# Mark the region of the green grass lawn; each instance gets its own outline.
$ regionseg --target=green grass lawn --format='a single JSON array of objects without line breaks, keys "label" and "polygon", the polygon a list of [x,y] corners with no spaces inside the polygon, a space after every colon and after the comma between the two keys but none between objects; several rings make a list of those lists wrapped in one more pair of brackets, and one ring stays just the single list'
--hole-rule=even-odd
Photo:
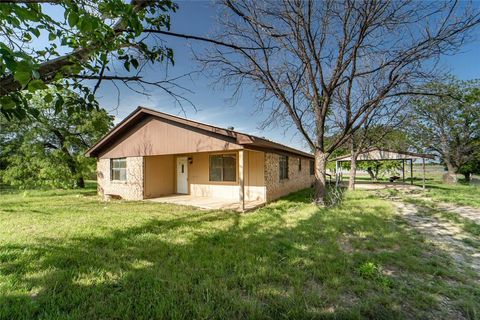
[{"label": "green grass lawn", "polygon": [[[465,205],[480,208],[480,185],[473,183],[467,184],[461,179],[457,184],[445,184],[441,182],[442,177],[438,174],[429,174],[426,178],[426,185],[427,191],[426,196],[439,201],[447,202],[459,205]],[[361,176],[356,178],[357,181],[362,182],[372,182],[370,178],[365,176]],[[418,186],[422,186],[422,178],[414,178],[414,184]],[[385,178],[383,179],[379,179],[379,182],[386,182],[389,180]],[[344,177],[344,181],[348,181],[348,177]],[[406,181],[409,183],[410,179]]]},{"label": "green grass lawn", "polygon": [[465,205],[480,208],[480,186],[471,184],[471,185],[463,183],[458,183],[454,185],[451,185],[439,183],[428,183],[427,186],[427,193],[426,195],[436,200],[453,203],[460,205]]},{"label": "green grass lawn", "polygon": [[217,211],[203,211],[191,208],[147,202],[99,201],[93,188],[82,191],[26,191],[0,194],[0,319],[130,319],[175,318],[179,319],[286,318],[455,318],[462,316],[473,319],[480,317],[480,290],[475,274],[470,270],[459,270],[446,253],[429,245],[395,216],[389,203],[360,191],[346,194],[346,199],[336,208],[319,209],[310,204],[310,190],[296,193],[256,211],[245,214]]}]

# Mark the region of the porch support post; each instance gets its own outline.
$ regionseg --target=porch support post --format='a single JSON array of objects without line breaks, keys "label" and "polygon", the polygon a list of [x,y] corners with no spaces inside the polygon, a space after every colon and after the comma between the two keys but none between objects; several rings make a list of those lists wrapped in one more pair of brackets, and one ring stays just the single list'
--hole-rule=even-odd
[{"label": "porch support post", "polygon": [[413,185],[413,159],[410,159],[410,164],[411,180],[411,185]]},{"label": "porch support post", "polygon": [[337,183],[339,180],[339,164],[338,159],[335,163],[336,167],[335,165],[335,179]]},{"label": "porch support post", "polygon": [[244,174],[244,150],[240,150],[239,153],[239,191],[240,205],[240,209],[242,212],[245,211],[245,203]]},{"label": "porch support post", "polygon": [[422,184],[422,188],[425,189],[425,169],[426,171],[425,166],[425,158],[422,158],[422,179],[423,183]]}]

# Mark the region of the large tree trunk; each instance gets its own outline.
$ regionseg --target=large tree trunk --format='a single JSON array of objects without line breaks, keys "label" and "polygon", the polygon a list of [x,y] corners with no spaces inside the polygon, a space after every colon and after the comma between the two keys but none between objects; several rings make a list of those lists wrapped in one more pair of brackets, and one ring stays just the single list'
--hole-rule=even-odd
[{"label": "large tree trunk", "polygon": [[375,167],[374,180],[377,181],[378,179],[378,177],[380,166],[378,163]]},{"label": "large tree trunk", "polygon": [[328,155],[320,150],[316,150],[315,153],[315,199],[315,203],[319,206],[326,206],[326,167],[327,159]]},{"label": "large tree trunk", "polygon": [[84,179],[82,175],[79,175],[77,168],[77,164],[74,158],[70,153],[65,143],[65,138],[62,133],[58,130],[52,130],[52,131],[58,139],[61,146],[62,151],[66,157],[66,164],[70,171],[72,175],[75,179],[73,187],[81,188],[85,188],[85,184]]},{"label": "large tree trunk", "polygon": [[85,183],[84,178],[85,177],[81,176],[77,178],[76,182],[76,186],[79,188],[85,188]]},{"label": "large tree trunk", "polygon": [[356,163],[358,155],[358,153],[357,152],[353,152],[351,158],[351,165],[350,169],[349,178],[348,190],[355,190],[355,185],[356,167]]},{"label": "large tree trunk", "polygon": [[447,174],[446,172],[443,176],[443,181],[446,183],[456,183],[457,181],[456,171],[454,167],[450,161],[449,160],[445,160],[445,163],[447,167]]},{"label": "large tree trunk", "polygon": [[368,173],[371,179],[371,180],[375,180],[375,176],[374,172],[373,172],[371,167],[368,167],[367,170]]},{"label": "large tree trunk", "polygon": [[66,159],[67,165],[73,177],[75,177],[75,185],[72,187],[77,188],[85,188],[84,176],[79,175],[76,164],[73,158],[68,154],[67,161]]}]

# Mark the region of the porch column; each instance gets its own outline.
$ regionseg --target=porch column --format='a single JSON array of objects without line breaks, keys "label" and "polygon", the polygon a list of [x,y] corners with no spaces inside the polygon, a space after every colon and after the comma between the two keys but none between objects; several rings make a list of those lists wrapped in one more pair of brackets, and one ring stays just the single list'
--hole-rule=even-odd
[{"label": "porch column", "polygon": [[337,184],[339,181],[339,164],[338,159],[335,163],[335,178]]},{"label": "porch column", "polygon": [[240,150],[239,153],[239,185],[240,207],[241,211],[245,211],[245,198],[244,179],[244,150]]}]

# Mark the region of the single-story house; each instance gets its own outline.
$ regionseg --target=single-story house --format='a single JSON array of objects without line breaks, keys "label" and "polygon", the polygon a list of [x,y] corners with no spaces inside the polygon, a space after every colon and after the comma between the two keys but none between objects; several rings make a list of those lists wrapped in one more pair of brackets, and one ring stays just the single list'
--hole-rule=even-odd
[{"label": "single-story house", "polygon": [[173,195],[189,195],[192,199],[209,198],[233,202],[239,205],[239,210],[244,210],[248,203],[264,203],[298,190],[310,187],[314,181],[313,166],[313,156],[308,153],[259,137],[190,120],[139,106],[135,111],[128,116],[85,153],[88,156],[97,158],[98,193],[106,197],[116,197],[129,200],[136,200],[157,198],[166,199]]}]

